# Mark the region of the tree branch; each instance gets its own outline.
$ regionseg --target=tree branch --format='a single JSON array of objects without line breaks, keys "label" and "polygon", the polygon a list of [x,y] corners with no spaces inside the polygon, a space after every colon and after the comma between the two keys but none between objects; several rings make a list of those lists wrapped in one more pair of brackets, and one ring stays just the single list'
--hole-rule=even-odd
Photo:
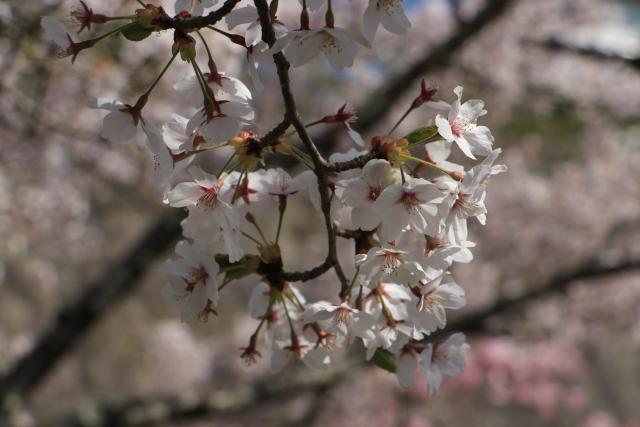
[{"label": "tree branch", "polygon": [[0,415],[9,405],[17,404],[33,389],[34,389],[61,357],[73,348],[85,332],[115,303],[123,299],[135,289],[134,285],[142,276],[148,264],[168,249],[181,232],[180,222],[184,216],[184,212],[180,210],[173,210],[163,216],[128,253],[111,264],[100,278],[85,287],[77,299],[61,309],[54,324],[39,338],[33,349],[17,362],[5,376],[0,379]]},{"label": "tree branch", "polygon": [[[106,405],[95,408],[96,416],[92,421],[99,420],[102,427],[134,427],[216,416],[222,418],[242,413],[258,404],[274,402],[282,402],[303,392],[321,392],[324,388],[329,387],[341,378],[345,379],[345,373],[352,371],[353,367],[347,367],[320,381],[307,383],[299,383],[286,387],[274,388],[269,381],[258,383],[248,395],[242,392],[236,392],[237,397],[231,406],[222,406],[214,396],[206,395],[185,403],[177,396],[151,399],[134,399],[121,405]],[[470,333],[479,333],[486,330],[485,323],[489,318],[505,313],[509,310],[557,293],[561,293],[578,280],[590,280],[631,271],[640,270],[640,259],[609,266],[602,266],[597,263],[588,262],[571,272],[559,275],[551,279],[547,284],[512,298],[505,298],[488,307],[476,311],[448,324],[447,328],[432,335],[429,339],[440,339],[454,331]],[[71,414],[49,425],[53,427],[81,427],[88,426],[80,414]],[[151,408],[165,407],[163,418],[153,417]],[[138,414],[138,417],[131,417],[131,414]]]},{"label": "tree branch", "polygon": [[468,314],[449,323],[446,329],[446,333],[456,330],[468,332],[479,332],[484,330],[485,322],[492,317],[506,312],[514,308],[556,293],[564,293],[570,285],[579,280],[592,280],[608,276],[640,270],[640,259],[627,261],[614,265],[603,265],[595,258],[586,262],[573,271],[560,274],[550,279],[545,285],[531,289],[515,297],[506,297],[499,300],[490,306]]},{"label": "tree branch", "polygon": [[[296,107],[295,100],[290,87],[289,70],[290,64],[282,53],[278,51],[273,57],[280,83],[281,91],[285,109],[285,120],[293,125],[311,157],[317,181],[323,215],[327,233],[328,247],[328,253],[323,265],[310,271],[323,272],[323,266],[332,265],[344,289],[348,285],[348,281],[343,272],[337,258],[335,230],[331,218],[331,205],[329,185],[326,168],[327,162],[322,156],[308,134],[305,126],[298,114]],[[271,20],[269,6],[265,0],[254,0],[257,9],[262,30],[262,40],[272,47],[276,40],[276,35]]]},{"label": "tree branch", "polygon": [[[166,215],[159,219],[148,234],[139,241],[131,251],[108,269],[101,278],[82,288],[86,289],[76,301],[60,310],[57,321],[38,341],[32,350],[20,359],[0,381],[0,409],[5,406],[8,396],[13,394],[19,401],[36,387],[57,361],[70,351],[81,337],[110,306],[126,297],[136,285],[136,281],[152,261],[164,251],[160,246],[168,247],[181,235],[177,217],[182,217],[182,211],[171,215]],[[412,66],[375,90],[358,108],[360,119],[355,125],[358,131],[364,132],[374,126],[388,111],[388,107],[397,102],[417,78],[426,73],[442,68],[462,45],[485,26],[499,17],[506,9],[511,0],[490,0],[485,8],[472,20],[460,27],[458,32],[431,50],[421,59]],[[222,7],[204,17],[184,18],[162,18],[158,24],[164,27],[185,30],[214,24],[233,9],[240,0],[227,0]],[[331,268],[333,261],[328,257],[319,267],[303,272],[284,272],[283,277],[289,281],[304,280],[319,276]],[[319,136],[317,142],[320,147],[331,147],[336,139],[337,127]],[[362,166],[347,162],[347,164],[326,166],[327,171],[336,172]],[[101,301],[100,312],[90,316],[71,315],[86,310],[92,311],[94,301]],[[114,272],[130,272],[119,276],[114,280]],[[129,270],[134,264],[137,271]],[[85,303],[89,308],[82,308]],[[157,235],[155,230],[161,230]]]},{"label": "tree branch", "polygon": [[[88,427],[98,425],[102,427],[138,427],[180,422],[206,418],[227,419],[245,414],[251,410],[256,410],[277,403],[281,406],[290,399],[300,397],[301,393],[324,394],[345,378],[346,367],[328,376],[305,381],[301,379],[287,385],[282,385],[270,379],[259,382],[248,388],[238,388],[232,393],[233,397],[230,401],[228,393],[220,394],[213,393],[197,395],[190,398],[174,395],[132,399],[119,404],[108,404],[95,406],[90,409],[92,417],[83,417],[83,411],[79,411],[50,422],[43,423],[42,427]],[[317,405],[312,402],[312,407]]]},{"label": "tree branch", "polygon": [[553,38],[543,42],[533,41],[529,41],[526,43],[539,45],[550,50],[570,53],[582,56],[596,59],[604,61],[613,61],[628,65],[640,71],[640,57],[632,58],[628,58],[613,54],[606,53],[594,48],[588,48],[569,45],[557,39]]},{"label": "tree branch", "polygon": [[222,6],[216,10],[204,16],[198,16],[185,18],[178,16],[175,17],[165,16],[158,18],[154,23],[164,30],[169,29],[174,29],[182,31],[188,31],[203,28],[210,25],[214,25],[233,10],[233,9],[241,0],[226,0]]}]

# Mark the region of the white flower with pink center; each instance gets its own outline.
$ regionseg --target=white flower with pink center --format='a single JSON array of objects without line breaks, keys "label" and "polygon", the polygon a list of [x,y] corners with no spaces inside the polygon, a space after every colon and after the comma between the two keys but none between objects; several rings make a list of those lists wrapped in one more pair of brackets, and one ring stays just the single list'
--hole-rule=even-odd
[{"label": "white flower with pink center", "polygon": [[417,285],[413,287],[414,299],[409,306],[409,316],[413,322],[415,328],[421,333],[427,335],[446,326],[446,309],[460,309],[466,304],[465,291],[455,281],[450,273],[444,273],[437,279],[425,285]]},{"label": "white flower with pink center", "polygon": [[324,325],[329,332],[337,334],[339,338],[348,343],[352,343],[356,337],[364,338],[370,337],[372,333],[371,329],[375,322],[375,318],[369,314],[351,307],[346,303],[335,305],[327,301],[319,301],[308,306],[303,315],[303,319],[305,323],[319,322]]},{"label": "white flower with pink center", "polygon": [[238,228],[242,220],[239,210],[235,209],[231,206],[231,197],[230,190],[224,187],[224,181],[203,171],[197,167],[191,167],[189,171],[194,181],[178,183],[172,190],[167,193],[166,198],[168,204],[174,207],[184,207],[195,206],[205,211],[210,218],[223,229],[231,229]]},{"label": "white flower with pink center", "polygon": [[379,225],[381,218],[378,212],[374,207],[374,204],[380,195],[387,186],[400,182],[400,175],[398,170],[393,168],[386,160],[376,159],[367,163],[362,170],[361,176],[353,179],[341,180],[336,183],[336,194],[344,204],[353,208],[351,215],[351,220],[354,228],[359,228],[363,230],[370,230],[374,229]]},{"label": "white flower with pink center", "polygon": [[166,300],[180,302],[182,306],[182,321],[190,321],[197,317],[206,320],[211,313],[215,313],[215,308],[219,300],[217,275],[219,271],[219,267],[210,253],[203,247],[197,244],[192,245],[186,241],[180,241],[176,247],[176,253],[182,258],[167,261],[163,270],[170,275],[170,281],[165,287],[163,293]]},{"label": "white flower with pink center", "polygon": [[475,154],[484,156],[490,153],[494,139],[489,129],[485,126],[481,126],[477,125],[478,118],[486,114],[483,101],[474,99],[461,104],[463,88],[459,86],[454,89],[457,99],[452,104],[447,118],[438,115],[435,120],[439,133],[445,140],[455,142],[465,155],[475,160]]},{"label": "white flower with pink center", "polygon": [[438,204],[444,200],[445,194],[429,181],[419,178],[407,177],[405,184],[388,186],[379,196],[374,204],[375,209],[382,215],[382,226],[379,231],[381,238],[385,241],[394,241],[404,228],[409,227],[416,232],[433,235],[438,233],[440,221],[438,217]]}]

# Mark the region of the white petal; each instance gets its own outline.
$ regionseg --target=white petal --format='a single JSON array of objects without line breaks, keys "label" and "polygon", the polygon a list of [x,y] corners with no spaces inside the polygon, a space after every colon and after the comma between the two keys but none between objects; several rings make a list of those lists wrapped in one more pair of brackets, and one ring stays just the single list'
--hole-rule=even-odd
[{"label": "white petal", "polygon": [[105,138],[113,142],[122,142],[127,141],[135,137],[136,133],[136,127],[132,115],[126,112],[120,111],[113,111],[106,115],[103,121],[103,125],[101,135]]},{"label": "white petal", "polygon": [[70,45],[70,41],[66,30],[63,24],[58,20],[52,17],[48,16],[43,16],[41,19],[41,25],[47,34],[59,47],[63,49],[67,49]]}]

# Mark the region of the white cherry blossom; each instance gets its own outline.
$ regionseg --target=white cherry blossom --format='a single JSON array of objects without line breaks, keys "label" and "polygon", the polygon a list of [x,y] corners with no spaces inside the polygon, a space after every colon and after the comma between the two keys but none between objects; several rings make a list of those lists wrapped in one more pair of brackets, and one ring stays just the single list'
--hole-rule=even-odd
[{"label": "white cherry blossom", "polygon": [[388,31],[400,35],[406,34],[411,25],[404,11],[403,0],[369,0],[369,4],[365,12],[363,19],[363,31],[364,35],[369,41],[373,41],[377,29],[380,24]]},{"label": "white cherry blossom", "polygon": [[164,295],[167,300],[180,302],[182,306],[182,321],[190,321],[197,317],[206,319],[209,314],[214,311],[219,299],[217,275],[219,271],[219,267],[209,252],[203,247],[197,244],[191,244],[186,241],[180,241],[176,247],[176,253],[182,258],[167,261],[164,267],[164,271],[171,275],[170,282],[164,287]]},{"label": "white cherry blossom", "polygon": [[104,117],[101,135],[105,138],[113,142],[124,142],[133,139],[136,135],[137,131],[137,127],[140,121],[144,127],[145,121],[138,112],[135,111],[133,107],[122,103],[116,100],[103,98],[98,98],[89,103],[89,108],[103,109],[110,112]]},{"label": "white cherry blossom", "polygon": [[490,153],[494,139],[489,129],[485,126],[481,126],[477,125],[477,119],[487,113],[484,107],[484,101],[472,99],[461,104],[463,88],[459,86],[454,89],[457,98],[452,104],[447,118],[438,115],[435,120],[439,133],[445,140],[455,142],[465,155],[475,160],[475,154],[484,156]]},{"label": "white cherry blossom", "polygon": [[[242,81],[223,72],[219,71],[216,75],[209,73],[203,73],[207,83],[216,98],[250,104],[252,97],[251,92]],[[202,107],[204,100],[201,87],[196,76],[191,74],[177,81],[173,87],[175,91],[189,103],[192,107]]]},{"label": "white cherry blossom", "polygon": [[356,309],[345,303],[339,305],[335,305],[327,301],[319,301],[308,306],[303,315],[303,319],[305,323],[319,322],[328,323],[328,331],[338,334],[342,338],[346,339],[347,343],[352,343],[356,337],[365,338],[372,338],[372,333],[371,329],[375,322],[375,318],[371,315]]},{"label": "white cherry blossom", "polygon": [[447,377],[455,377],[463,371],[465,366],[465,353],[469,350],[470,346],[466,343],[466,336],[462,333],[455,333],[449,337],[446,341],[436,345],[428,344],[424,354],[421,358],[421,369],[425,374],[427,378],[429,394],[434,394],[439,390],[442,380]]},{"label": "white cherry blossom", "polygon": [[491,176],[507,171],[505,165],[493,165],[501,151],[499,148],[491,152],[482,162],[465,173],[463,180],[459,183],[453,183],[447,180],[451,185],[455,186],[454,190],[450,194],[450,199],[452,204],[450,212],[446,220],[446,228],[452,241],[462,245],[466,240],[468,234],[467,229],[467,218],[476,217],[480,223],[484,225],[486,221],[486,208],[484,201],[486,194],[486,186]]},{"label": "white cherry blossom", "polygon": [[446,326],[446,309],[459,309],[466,304],[465,293],[463,289],[455,282],[452,275],[448,273],[444,273],[437,279],[425,285],[415,287],[415,302],[409,305],[410,316],[416,329],[422,333],[427,335]]},{"label": "white cherry blossom", "polygon": [[334,27],[336,28],[325,28],[310,30],[293,30],[279,38],[272,48],[272,52],[276,52],[284,49],[293,67],[297,67],[305,64],[321,53],[325,56],[331,65],[336,69],[341,69],[345,67],[351,67],[357,54],[358,44],[369,48],[369,43],[361,36],[342,28]]},{"label": "white cherry blossom", "polygon": [[252,107],[247,103],[235,101],[219,101],[219,113],[214,111],[211,115],[204,109],[197,112],[192,116],[187,125],[186,132],[190,134],[196,132],[204,138],[208,142],[212,144],[220,143],[229,140],[237,134],[243,125],[250,123],[254,118],[254,112]]},{"label": "white cherry blossom", "polygon": [[380,194],[374,204],[381,214],[383,219],[380,234],[385,241],[391,241],[397,238],[405,227],[410,226],[412,230],[424,234],[437,234],[439,227],[438,209],[437,204],[445,199],[445,194],[429,181],[419,178],[407,177],[406,182],[402,184],[390,185]]},{"label": "white cherry blossom", "polygon": [[196,16],[200,16],[204,13],[204,9],[210,7],[214,6],[217,2],[217,0],[176,0],[174,9],[176,14],[180,14],[182,12],[186,12],[192,15]]},{"label": "white cherry blossom", "polygon": [[169,205],[176,207],[181,207],[196,206],[202,210],[217,224],[223,229],[231,229],[236,228],[240,225],[242,218],[237,210],[231,206],[231,195],[229,190],[223,188],[224,181],[216,177],[205,172],[201,169],[197,167],[190,167],[189,171],[194,181],[178,183],[172,190],[167,193],[167,201]]},{"label": "white cherry blossom", "polygon": [[338,181],[336,184],[336,193],[343,203],[353,208],[351,215],[351,220],[354,227],[364,230],[371,230],[377,227],[381,220],[378,211],[374,208],[374,204],[384,189],[390,185],[399,182],[400,178],[400,174],[398,170],[393,168],[386,160],[378,159],[374,159],[366,164],[362,170],[361,177]]}]

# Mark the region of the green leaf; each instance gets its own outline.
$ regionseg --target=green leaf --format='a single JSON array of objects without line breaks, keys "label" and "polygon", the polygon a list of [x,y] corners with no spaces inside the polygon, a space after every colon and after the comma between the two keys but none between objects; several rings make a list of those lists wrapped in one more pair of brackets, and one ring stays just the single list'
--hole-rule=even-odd
[{"label": "green leaf", "polygon": [[122,35],[127,39],[131,41],[140,41],[146,39],[153,31],[153,29],[146,27],[144,27],[138,24],[134,24],[129,26],[128,26],[121,31]]},{"label": "green leaf", "polygon": [[371,362],[383,369],[393,373],[396,371],[395,356],[389,351],[382,348],[378,348],[372,358]]},{"label": "green leaf", "polygon": [[231,263],[229,260],[229,256],[225,254],[215,254],[215,260],[220,268],[220,272],[225,273],[225,280],[233,280],[241,278],[250,274],[255,272],[247,266],[243,260],[237,262]]},{"label": "green leaf", "polygon": [[407,139],[410,144],[419,142],[424,141],[436,135],[437,135],[437,126],[426,126],[417,129],[408,134],[405,138]]}]

